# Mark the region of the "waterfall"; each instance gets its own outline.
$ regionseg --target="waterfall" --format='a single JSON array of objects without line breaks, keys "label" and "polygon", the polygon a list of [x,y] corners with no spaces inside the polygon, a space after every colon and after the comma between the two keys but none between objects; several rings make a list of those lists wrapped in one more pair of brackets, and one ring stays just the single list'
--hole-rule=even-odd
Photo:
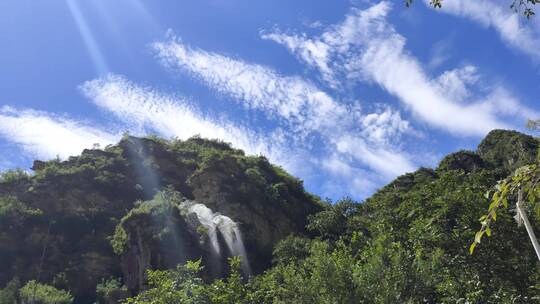
[{"label": "waterfall", "polygon": [[221,252],[218,240],[217,233],[217,229],[216,225],[214,221],[215,214],[209,208],[202,204],[194,204],[189,207],[189,213],[193,213],[196,214],[197,218],[202,225],[208,230],[207,235],[209,239],[212,252],[219,256],[221,255]]},{"label": "waterfall", "polygon": [[219,214],[214,217],[214,222],[217,226],[223,237],[229,250],[233,256],[241,256],[241,267],[244,273],[248,275],[251,273],[251,270],[248,262],[244,244],[243,243],[242,236],[237,224],[231,219],[229,217]]},{"label": "waterfall", "polygon": [[195,214],[200,224],[206,228],[211,251],[214,256],[218,259],[222,257],[222,252],[218,237],[218,231],[223,238],[228,250],[232,256],[239,256],[241,259],[241,268],[245,275],[250,275],[251,271],[241,232],[236,222],[234,222],[231,218],[219,213],[215,213],[209,208],[203,204],[186,201],[182,203],[181,207],[187,211],[187,215],[191,214]]}]

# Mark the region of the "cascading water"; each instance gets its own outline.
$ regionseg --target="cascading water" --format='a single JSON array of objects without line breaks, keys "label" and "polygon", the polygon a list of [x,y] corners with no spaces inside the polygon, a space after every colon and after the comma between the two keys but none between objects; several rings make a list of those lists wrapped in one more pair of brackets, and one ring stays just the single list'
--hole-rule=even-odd
[{"label": "cascading water", "polygon": [[218,240],[217,233],[217,229],[216,225],[214,221],[215,214],[209,208],[202,204],[194,204],[188,207],[189,213],[195,213],[199,221],[207,230],[207,235],[209,239],[212,252],[219,256],[221,255],[221,252]]},{"label": "cascading water", "polygon": [[248,275],[251,273],[251,270],[248,262],[244,244],[243,243],[242,236],[237,224],[231,219],[229,217],[218,214],[214,218],[214,222],[217,226],[223,237],[229,250],[233,256],[241,256],[241,266],[244,273]]},{"label": "cascading water", "polygon": [[235,222],[230,218],[219,213],[215,213],[209,208],[203,204],[187,201],[182,203],[181,208],[187,211],[187,215],[191,214],[195,214],[201,225],[206,228],[211,251],[213,256],[216,258],[215,261],[219,261],[222,256],[222,251],[219,243],[218,232],[222,236],[229,251],[232,256],[240,256],[241,260],[241,267],[244,274],[249,276],[251,272],[247,255],[240,230],[236,222]]}]

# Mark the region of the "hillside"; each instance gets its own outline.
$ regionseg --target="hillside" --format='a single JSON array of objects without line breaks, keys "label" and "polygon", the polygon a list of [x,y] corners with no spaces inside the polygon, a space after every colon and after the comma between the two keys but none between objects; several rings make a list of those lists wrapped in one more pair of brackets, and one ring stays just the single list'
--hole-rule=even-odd
[{"label": "hillside", "polygon": [[[514,131],[494,130],[482,141],[476,151],[460,151],[446,156],[435,169],[423,168],[399,177],[362,203],[344,199],[330,205],[305,192],[301,182],[261,157],[248,156],[224,143],[195,138],[186,141],[125,137],[118,145],[86,151],[66,161],[34,162],[33,176],[17,171],[5,173],[0,186],[0,285],[8,285],[0,294],[0,304],[24,300],[36,294],[52,294],[62,299],[52,303],[70,303],[72,295],[76,303],[93,303],[97,295],[99,303],[116,303],[120,298],[137,296],[129,303],[535,303],[540,301],[540,267],[524,229],[516,227],[511,212],[501,213],[496,223],[493,236],[483,241],[473,256],[467,250],[480,226],[478,218],[486,212],[488,202],[483,194],[521,165],[537,162],[539,144],[535,138]],[[540,215],[530,212],[535,229],[540,228]],[[31,279],[47,285],[26,284]]]},{"label": "hillside", "polygon": [[[34,161],[32,177],[20,171],[6,172],[0,184],[0,286],[4,285],[15,277],[24,282],[35,279],[70,290],[78,303],[90,303],[95,296],[95,286],[103,280],[112,277],[122,277],[131,292],[136,292],[144,282],[146,268],[168,268],[202,256],[207,266],[207,278],[222,276],[227,264],[222,262],[230,253],[223,239],[227,229],[209,225],[196,213],[180,208],[181,203],[202,204],[212,223],[212,216],[222,214],[227,217],[214,219],[231,221],[242,230],[243,245],[248,254],[251,271],[259,273],[270,265],[272,248],[279,240],[292,233],[304,233],[307,216],[323,209],[317,200],[303,190],[302,182],[284,172],[281,168],[272,165],[263,157],[248,156],[224,143],[195,138],[184,141],[165,141],[154,138],[126,137],[116,145],[103,149],[85,150],[80,156],[64,161]],[[220,231],[204,231],[212,226]]]}]

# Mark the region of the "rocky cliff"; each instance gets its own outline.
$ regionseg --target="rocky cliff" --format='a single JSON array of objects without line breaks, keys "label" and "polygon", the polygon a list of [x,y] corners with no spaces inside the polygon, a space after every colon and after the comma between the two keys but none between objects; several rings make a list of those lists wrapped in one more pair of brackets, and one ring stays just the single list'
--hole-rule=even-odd
[{"label": "rocky cliff", "polygon": [[71,290],[77,303],[86,303],[94,300],[96,284],[111,277],[121,278],[133,293],[142,286],[146,269],[172,267],[189,259],[204,258],[208,277],[223,275],[227,262],[212,262],[207,235],[209,226],[202,225],[194,212],[182,211],[181,205],[186,206],[186,202],[203,205],[213,214],[230,220],[233,224],[215,231],[218,246],[225,248],[219,258],[223,260],[234,253],[227,249],[226,237],[241,237],[252,273],[259,273],[270,265],[272,249],[275,243],[291,233],[305,233],[306,217],[322,209],[316,197],[305,192],[301,181],[289,175],[282,169],[270,164],[265,157],[248,156],[224,143],[197,138],[168,141],[155,138],[125,137],[116,145],[100,149],[86,150],[79,156],[63,161],[35,161],[32,176],[20,171],[5,172],[0,188],[0,287],[16,276],[22,281],[35,279]]},{"label": "rocky cliff", "polygon": [[[515,131],[496,130],[489,133],[475,151],[460,151],[446,156],[435,169],[423,168],[400,176],[362,203],[346,199],[334,204],[324,204],[303,190],[302,182],[260,157],[248,156],[224,143],[197,138],[167,141],[156,138],[125,137],[116,145],[90,150],[64,161],[35,161],[32,175],[21,171],[5,172],[0,180],[0,288],[0,300],[34,296],[36,289],[70,304],[72,294],[76,303],[112,303],[141,291],[164,290],[186,295],[185,286],[147,285],[147,269],[171,269],[188,261],[201,259],[204,267],[197,280],[182,267],[172,274],[192,279],[204,298],[210,293],[234,293],[236,298],[246,296],[246,302],[385,303],[528,303],[539,298],[538,263],[524,230],[516,228],[511,213],[501,213],[494,228],[494,236],[481,243],[474,256],[469,254],[468,247],[479,227],[478,218],[486,212],[487,201],[483,194],[521,165],[536,163],[539,147],[537,139]],[[262,274],[248,282],[211,280],[228,274],[227,258],[241,256],[240,268],[244,276]],[[538,230],[539,213],[531,212],[531,221]]]}]

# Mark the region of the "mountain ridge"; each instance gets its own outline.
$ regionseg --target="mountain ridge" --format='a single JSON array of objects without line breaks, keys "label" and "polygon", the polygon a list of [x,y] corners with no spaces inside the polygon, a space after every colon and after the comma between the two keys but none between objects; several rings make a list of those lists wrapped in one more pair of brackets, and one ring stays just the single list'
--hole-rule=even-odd
[{"label": "mountain ridge", "polygon": [[[97,294],[99,303],[117,303],[119,299],[148,292],[161,287],[147,281],[147,270],[168,270],[200,258],[204,266],[199,274],[205,295],[216,292],[213,284],[222,284],[219,278],[237,275],[227,265],[227,258],[240,254],[244,282],[240,282],[239,303],[298,302],[381,303],[405,302],[448,303],[465,300],[474,303],[500,303],[509,300],[519,303],[528,303],[539,296],[535,281],[540,275],[537,262],[524,231],[516,229],[509,214],[501,214],[493,237],[481,245],[475,255],[469,255],[467,248],[479,226],[478,219],[487,207],[484,193],[518,167],[537,161],[539,145],[537,139],[515,131],[494,130],[483,139],[476,151],[459,151],[444,157],[435,169],[423,168],[400,176],[360,204],[346,198],[331,205],[306,192],[301,182],[261,156],[249,156],[225,143],[195,137],[185,141],[125,136],[118,144],[101,149],[90,149],[65,161],[34,161],[32,177],[20,171],[5,172],[0,183],[0,287],[17,278],[23,283],[35,280],[72,292],[75,303],[92,303],[96,298],[96,284],[99,291],[110,278],[118,278],[107,297]],[[345,283],[349,287],[335,289]]]}]

